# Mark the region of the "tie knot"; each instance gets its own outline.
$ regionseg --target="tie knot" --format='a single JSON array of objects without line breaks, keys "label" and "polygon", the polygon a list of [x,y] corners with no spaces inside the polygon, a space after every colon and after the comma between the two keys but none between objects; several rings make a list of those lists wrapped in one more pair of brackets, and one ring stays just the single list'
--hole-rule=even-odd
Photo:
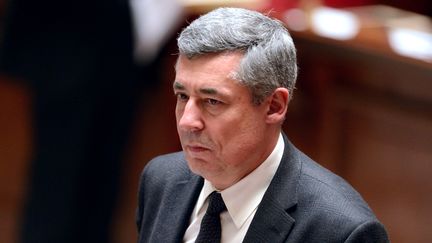
[{"label": "tie knot", "polygon": [[224,202],[221,196],[221,194],[215,191],[211,193],[209,197],[209,204],[206,213],[211,214],[218,215],[222,212],[226,210],[226,207]]}]

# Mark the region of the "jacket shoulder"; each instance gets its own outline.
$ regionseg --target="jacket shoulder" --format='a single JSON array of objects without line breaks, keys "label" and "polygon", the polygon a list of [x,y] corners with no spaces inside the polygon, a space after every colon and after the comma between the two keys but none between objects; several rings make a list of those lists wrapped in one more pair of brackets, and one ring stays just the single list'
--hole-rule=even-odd
[{"label": "jacket shoulder", "polygon": [[155,185],[168,183],[171,181],[175,181],[182,180],[183,177],[189,176],[191,172],[188,167],[183,152],[178,152],[174,153],[166,154],[158,156],[149,161],[144,168],[141,174],[141,179],[140,186],[143,186],[143,183]]},{"label": "jacket shoulder", "polygon": [[386,232],[384,227],[378,220],[369,206],[359,193],[346,181],[339,176],[323,167],[299,151],[300,155],[301,167],[298,188],[298,200],[297,207],[293,215],[296,219],[296,226],[310,231],[305,235],[314,235],[316,240],[330,239],[334,239],[341,242],[346,241],[350,242],[369,237],[376,239],[372,242],[388,242]]},{"label": "jacket shoulder", "polygon": [[371,218],[376,219],[372,211],[366,202],[362,197],[346,180],[318,164],[314,161],[307,157],[303,157],[299,185],[300,199],[306,202],[312,202],[320,206],[320,211],[335,210],[339,212],[338,214],[331,214],[328,216],[344,216],[356,218]]},{"label": "jacket shoulder", "polygon": [[171,195],[179,181],[188,180],[192,177],[192,173],[188,168],[187,163],[182,152],[177,152],[158,156],[149,161],[142,171],[138,187],[138,207],[136,213],[136,222],[139,232],[141,232],[141,228],[144,223],[148,227],[154,224],[154,220],[156,220],[156,215],[158,211],[162,210],[162,202]]}]

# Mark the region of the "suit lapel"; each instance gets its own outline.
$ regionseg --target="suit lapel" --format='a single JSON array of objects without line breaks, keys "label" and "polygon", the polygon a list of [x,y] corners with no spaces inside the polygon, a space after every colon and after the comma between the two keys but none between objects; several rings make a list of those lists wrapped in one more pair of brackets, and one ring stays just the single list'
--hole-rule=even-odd
[{"label": "suit lapel", "polygon": [[261,202],[253,219],[243,242],[272,242],[276,243],[285,241],[295,221],[288,213],[290,208],[294,207],[297,203],[297,188],[301,164],[298,158],[298,153],[294,147],[284,135],[284,139],[285,145],[284,154],[278,169]]},{"label": "suit lapel", "polygon": [[159,232],[158,237],[161,237],[157,240],[163,240],[163,242],[182,242],[183,236],[189,224],[189,219],[203,184],[203,179],[200,177],[191,173],[191,176],[189,180],[182,181],[178,183],[173,187],[169,197],[166,201],[165,212],[158,218],[162,220],[158,224]]}]

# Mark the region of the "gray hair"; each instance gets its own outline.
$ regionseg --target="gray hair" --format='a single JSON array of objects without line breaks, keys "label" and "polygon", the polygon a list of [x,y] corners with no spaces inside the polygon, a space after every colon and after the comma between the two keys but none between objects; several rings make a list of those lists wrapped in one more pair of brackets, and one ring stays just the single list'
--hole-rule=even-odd
[{"label": "gray hair", "polygon": [[198,18],[182,31],[178,38],[178,44],[180,55],[184,55],[190,59],[194,57],[204,55],[210,53],[217,53],[231,51],[239,51],[244,52],[244,56],[234,77],[251,90],[253,103],[259,104],[278,87],[284,87],[289,90],[291,99],[297,76],[297,71],[296,50],[292,39],[288,31],[280,21],[273,19],[258,12],[239,8],[218,8]]}]

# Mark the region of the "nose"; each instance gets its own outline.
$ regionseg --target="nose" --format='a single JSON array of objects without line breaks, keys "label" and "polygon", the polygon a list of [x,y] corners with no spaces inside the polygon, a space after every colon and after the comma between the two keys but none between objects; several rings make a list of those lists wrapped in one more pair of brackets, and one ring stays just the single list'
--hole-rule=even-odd
[{"label": "nose", "polygon": [[203,129],[204,128],[204,124],[202,118],[201,110],[199,106],[195,100],[189,99],[185,105],[182,111],[179,112],[178,116],[178,125],[181,130],[188,131],[199,131]]}]

